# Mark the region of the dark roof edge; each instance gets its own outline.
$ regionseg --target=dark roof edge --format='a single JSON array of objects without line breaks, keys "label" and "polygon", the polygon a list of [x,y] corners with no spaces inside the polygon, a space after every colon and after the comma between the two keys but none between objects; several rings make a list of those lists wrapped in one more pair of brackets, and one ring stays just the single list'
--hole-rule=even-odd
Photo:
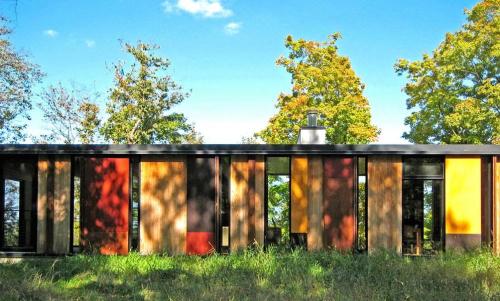
[{"label": "dark roof edge", "polygon": [[500,155],[500,145],[462,145],[458,144],[452,145],[390,144],[340,145],[316,145],[262,144],[189,144],[169,145],[165,144],[137,145],[91,144],[92,145],[74,144],[70,145],[66,144],[0,144],[0,155],[33,155],[40,154],[53,155],[57,154],[80,155],[95,155],[99,154],[120,155],[144,155],[148,154],[155,155],[194,154],[204,155],[225,154],[272,155],[303,154],[381,155],[387,154],[398,155]]}]

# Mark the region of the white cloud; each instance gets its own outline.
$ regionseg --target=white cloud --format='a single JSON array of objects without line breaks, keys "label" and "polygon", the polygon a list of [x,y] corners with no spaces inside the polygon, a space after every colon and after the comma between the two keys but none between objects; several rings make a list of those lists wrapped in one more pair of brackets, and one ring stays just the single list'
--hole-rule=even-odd
[{"label": "white cloud", "polygon": [[224,8],[220,0],[179,0],[174,4],[168,0],[163,2],[162,7],[163,5],[165,13],[170,13],[174,11],[173,10],[186,12],[193,15],[200,15],[206,18],[229,17],[234,13],[230,9]]},{"label": "white cloud", "polygon": [[241,27],[241,23],[233,22],[229,22],[231,23],[226,24],[224,28],[225,33],[229,35],[234,35],[238,33]]},{"label": "white cloud", "polygon": [[48,29],[44,31],[43,30],[43,34],[51,38],[53,38],[57,36],[58,34],[58,32],[52,29]]},{"label": "white cloud", "polygon": [[96,43],[94,40],[90,40],[88,39],[84,41],[86,42],[85,43],[88,48],[92,48],[95,47]]}]

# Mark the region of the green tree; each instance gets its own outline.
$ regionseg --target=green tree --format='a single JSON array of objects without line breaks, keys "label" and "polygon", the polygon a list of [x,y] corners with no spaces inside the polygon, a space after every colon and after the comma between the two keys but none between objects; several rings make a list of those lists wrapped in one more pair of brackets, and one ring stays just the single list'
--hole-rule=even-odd
[{"label": "green tree", "polygon": [[186,117],[180,113],[171,112],[172,107],[182,102],[188,95],[172,79],[166,72],[170,64],[168,60],[153,54],[158,47],[139,42],[136,46],[125,43],[124,48],[126,52],[133,56],[134,60],[128,71],[124,72],[125,64],[121,62],[114,65],[115,86],[111,91],[110,100],[107,107],[108,118],[101,129],[103,136],[114,143],[144,144],[157,143],[201,143],[201,138],[192,125],[188,123]]},{"label": "green tree", "polygon": [[329,36],[326,42],[322,43],[300,39],[295,41],[291,36],[286,37],[285,45],[289,50],[288,57],[279,57],[276,64],[283,67],[292,77],[292,93],[282,93],[278,98],[277,107],[278,113],[271,118],[266,128],[255,135],[267,143],[284,143],[293,144],[297,142],[299,129],[307,124],[305,118],[307,110],[316,109],[321,115],[320,124],[326,127],[326,141],[332,144],[365,143],[376,141],[379,131],[371,122],[371,115],[368,100],[363,95],[364,85],[355,73],[348,58],[338,54],[336,42],[341,36],[337,33]]},{"label": "green tree", "polygon": [[39,96],[41,100],[38,105],[42,112],[43,119],[50,133],[41,137],[46,142],[61,142],[68,144],[80,142],[86,144],[95,142],[97,132],[100,122],[98,115],[99,113],[99,107],[91,100],[99,95],[93,95],[75,87],[69,89],[59,83],[56,85],[51,85],[43,89]]},{"label": "green tree", "polygon": [[283,242],[289,240],[289,198],[290,200],[289,191],[289,177],[280,175],[268,175],[268,198],[269,202],[268,213],[268,219],[273,227],[279,227],[281,230],[281,237]]},{"label": "green tree", "polygon": [[89,102],[84,102],[79,106],[79,111],[81,115],[80,120],[80,127],[78,128],[78,132],[81,143],[86,144],[95,143],[97,139],[98,134],[98,130],[100,126],[101,122],[99,115],[100,108],[95,103]]},{"label": "green tree", "polygon": [[457,32],[447,34],[444,40],[431,55],[424,54],[422,60],[411,62],[401,58],[395,65],[396,72],[400,75],[405,74],[409,81],[404,88],[404,92],[408,95],[407,108],[412,111],[405,120],[405,124],[409,127],[409,131],[404,133],[403,137],[414,143],[439,143],[500,144],[500,89],[498,85],[499,78],[500,36],[500,0],[487,0],[479,3],[470,11],[466,11],[468,22]]},{"label": "green tree", "polygon": [[39,82],[43,76],[38,65],[29,62],[27,55],[15,51],[12,46],[8,38],[11,31],[6,25],[6,19],[0,16],[0,143],[14,143],[22,141],[25,137],[24,130],[26,127],[26,123],[30,118],[29,112],[32,107],[31,98],[33,85]]}]

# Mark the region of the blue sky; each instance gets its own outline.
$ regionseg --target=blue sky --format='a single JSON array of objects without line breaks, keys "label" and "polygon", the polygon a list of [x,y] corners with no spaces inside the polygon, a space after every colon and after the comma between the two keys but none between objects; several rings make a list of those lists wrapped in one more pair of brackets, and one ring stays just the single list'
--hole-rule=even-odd
[{"label": "blue sky", "polygon": [[[0,1],[0,14],[10,18],[13,32],[11,39],[16,48],[29,54],[47,75],[37,89],[61,81],[66,84],[73,82],[101,92],[103,97],[112,85],[113,76],[110,67],[114,62],[128,58],[120,48],[119,38],[127,42],[143,41],[157,44],[161,47],[158,53],[170,59],[173,79],[187,90],[191,90],[191,96],[174,110],[183,112],[202,134],[206,143],[239,143],[242,136],[249,136],[264,126],[275,111],[275,102],[279,92],[290,90],[290,75],[274,64],[277,57],[286,53],[283,42],[288,34],[300,38],[323,41],[333,32],[340,32],[343,37],[338,44],[340,53],[349,57],[356,73],[366,85],[365,96],[369,99],[372,109],[373,122],[382,130],[378,143],[405,143],[401,136],[404,130],[403,120],[406,115],[405,95],[401,91],[406,79],[396,76],[393,66],[398,58],[419,59],[424,52],[431,52],[443,40],[445,33],[458,30],[465,21],[464,8],[471,8],[477,1],[442,0],[396,1],[288,1],[198,0],[142,1],[120,0],[90,1],[16,1]],[[34,135],[41,133],[44,127],[38,111],[34,109],[29,131]]]}]

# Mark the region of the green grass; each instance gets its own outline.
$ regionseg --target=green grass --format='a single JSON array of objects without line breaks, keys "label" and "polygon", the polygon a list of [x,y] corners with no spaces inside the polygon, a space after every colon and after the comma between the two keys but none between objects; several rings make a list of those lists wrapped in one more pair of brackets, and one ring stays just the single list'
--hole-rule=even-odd
[{"label": "green grass", "polygon": [[57,258],[40,258],[24,259],[16,263],[0,263],[0,300],[116,300],[120,299],[143,300],[323,300],[477,300],[500,299],[500,259],[485,251],[462,255],[449,253],[429,258],[409,258],[386,253],[371,255],[344,255],[333,252],[308,253],[300,250],[291,252],[272,250],[267,252],[253,251],[224,256],[215,255],[204,258],[184,256],[174,257],[129,255],[125,256],[88,256],[82,255]]}]

